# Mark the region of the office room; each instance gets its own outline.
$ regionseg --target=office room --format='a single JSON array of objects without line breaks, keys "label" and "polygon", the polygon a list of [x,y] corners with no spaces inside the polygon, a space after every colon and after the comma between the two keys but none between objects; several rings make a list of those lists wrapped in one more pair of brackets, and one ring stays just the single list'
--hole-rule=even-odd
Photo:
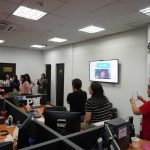
[{"label": "office room", "polygon": [[[150,112],[142,110],[150,107],[145,105],[149,103],[150,77],[150,1],[148,0],[51,0],[0,0],[0,102],[0,139],[0,148],[11,149],[29,149],[51,149],[53,150],[62,148],[68,150],[82,149],[89,150],[113,149],[117,150],[132,149],[150,149],[150,125],[147,125]],[[70,105],[67,100],[68,94],[74,92],[73,79],[80,79],[82,83],[81,89],[87,93],[86,103],[93,95],[89,92],[89,88],[93,82],[100,85],[104,89],[104,94],[111,104],[113,110],[116,115],[105,122],[105,120],[99,120],[100,125],[98,124],[90,126],[86,130],[81,127],[83,123],[87,123],[86,118],[89,113],[84,107],[85,114],[79,117],[82,117],[82,124],[80,121],[80,129],[72,131],[77,121],[77,114],[72,114],[71,118],[70,131],[64,133],[65,128],[60,132],[52,127],[51,122],[55,122],[55,120],[50,120],[49,116],[58,121],[55,125],[59,125],[59,129],[67,125],[67,120],[64,124],[64,118],[59,117],[71,114]],[[20,75],[29,74],[32,82],[34,83],[31,93],[26,94],[20,92],[20,88],[16,91],[2,86],[3,78],[7,73],[11,76],[17,75],[20,81]],[[104,79],[96,74],[95,70],[92,66],[92,63],[98,65],[110,64],[108,71],[109,76]],[[40,82],[39,81],[43,73],[47,81],[46,88],[46,92],[43,93],[39,92]],[[112,129],[112,125],[116,133],[107,134],[107,130]],[[18,137],[14,141],[14,136],[13,132],[19,130]],[[50,111],[51,107],[58,107],[64,110],[58,110]],[[28,128],[32,135],[24,134]],[[8,126],[11,116],[13,121],[9,127]],[[123,139],[115,136],[120,133],[125,135],[120,135]],[[115,67],[111,67],[112,62],[116,62]],[[38,112],[35,117],[30,112]],[[25,135],[27,140],[19,140]],[[141,119],[147,117],[146,123]],[[111,79],[112,74],[115,76],[115,80]],[[20,121],[21,127],[17,126],[18,121]],[[134,135],[130,134],[134,129]],[[122,124],[115,125],[119,122],[122,122]],[[98,75],[101,69],[97,70]],[[143,130],[143,125],[147,128]],[[21,87],[22,81],[19,82]],[[146,135],[143,135],[145,130]],[[133,118],[133,124],[131,123]],[[141,135],[141,129],[143,134]],[[17,139],[19,144],[17,145]],[[126,133],[121,132],[126,131]]]}]

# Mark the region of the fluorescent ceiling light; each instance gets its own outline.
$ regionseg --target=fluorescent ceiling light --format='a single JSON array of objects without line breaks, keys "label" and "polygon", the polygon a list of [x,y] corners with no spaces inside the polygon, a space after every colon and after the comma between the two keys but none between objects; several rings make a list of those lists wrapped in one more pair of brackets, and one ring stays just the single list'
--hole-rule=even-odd
[{"label": "fluorescent ceiling light", "polygon": [[66,39],[55,37],[53,38],[48,40],[49,41],[56,42],[60,43],[58,42],[64,42],[68,40]]},{"label": "fluorescent ceiling light", "polygon": [[13,15],[25,18],[33,20],[39,20],[39,19],[47,14],[46,12],[38,11],[40,10],[33,9],[23,6],[19,6],[13,14]]},{"label": "fluorescent ceiling light", "polygon": [[147,7],[147,8],[139,10],[140,12],[145,14],[149,16],[150,16],[150,7]]},{"label": "fluorescent ceiling light", "polygon": [[4,43],[6,41],[4,40],[0,40],[0,43]]},{"label": "fluorescent ceiling light", "polygon": [[36,48],[43,48],[47,46],[43,45],[32,45],[29,47]]},{"label": "fluorescent ceiling light", "polygon": [[98,32],[106,30],[103,28],[91,25],[91,26],[86,27],[78,30],[79,31],[90,33],[97,33]]}]

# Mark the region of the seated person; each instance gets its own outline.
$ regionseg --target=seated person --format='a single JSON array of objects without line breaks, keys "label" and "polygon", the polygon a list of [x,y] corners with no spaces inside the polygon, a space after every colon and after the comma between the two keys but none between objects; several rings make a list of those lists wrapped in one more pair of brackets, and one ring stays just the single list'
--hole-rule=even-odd
[{"label": "seated person", "polygon": [[[135,114],[133,115],[142,115],[142,129],[140,134],[140,138],[144,139],[145,140],[150,140],[150,101],[143,100],[145,99],[141,96],[137,96],[137,97],[137,99],[136,99],[131,98],[130,100],[133,113]],[[137,100],[138,98],[138,100],[142,101],[143,103],[144,104],[139,107],[138,108],[136,104],[136,100]],[[149,98],[150,96],[150,85],[148,85],[148,87],[147,92]]]},{"label": "seated person", "polygon": [[89,88],[89,92],[91,96],[92,97],[88,99],[85,106],[85,112],[86,110],[85,117],[85,121],[86,122],[82,123],[81,127],[82,129],[86,129],[91,127],[93,126],[92,123],[94,123],[107,120],[110,119],[111,115],[110,114],[110,109],[111,109],[109,101],[105,95],[104,96],[104,91],[101,84],[98,82],[94,82],[96,81],[92,82]]},{"label": "seated person", "polygon": [[70,111],[73,112],[81,112],[81,116],[84,116],[85,114],[85,105],[87,98],[87,94],[84,90],[83,92],[81,88],[82,86],[82,81],[79,79],[74,79],[72,82],[72,86],[73,92],[68,94],[67,99],[67,101],[70,106]]}]

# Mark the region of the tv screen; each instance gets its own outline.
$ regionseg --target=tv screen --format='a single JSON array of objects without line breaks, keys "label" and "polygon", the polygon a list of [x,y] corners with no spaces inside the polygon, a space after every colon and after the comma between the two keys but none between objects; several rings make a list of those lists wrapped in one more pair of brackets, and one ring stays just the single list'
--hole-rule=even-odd
[{"label": "tv screen", "polygon": [[92,61],[90,63],[90,80],[93,81],[97,81],[111,83],[118,83],[118,66],[119,62],[116,58],[115,60],[108,60]]}]

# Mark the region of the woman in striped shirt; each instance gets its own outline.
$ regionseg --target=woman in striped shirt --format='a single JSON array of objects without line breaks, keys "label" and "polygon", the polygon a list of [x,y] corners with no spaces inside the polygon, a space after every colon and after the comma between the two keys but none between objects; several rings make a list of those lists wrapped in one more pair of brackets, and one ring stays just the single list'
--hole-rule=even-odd
[{"label": "woman in striped shirt", "polygon": [[98,122],[110,119],[110,105],[109,101],[105,95],[104,96],[104,91],[101,84],[98,82],[94,82],[96,81],[92,82],[89,88],[89,92],[91,96],[92,97],[88,99],[85,106],[85,112],[86,110],[85,119],[86,127],[83,125],[82,124],[82,129],[87,128],[90,128],[86,126],[91,126],[92,123]]}]

